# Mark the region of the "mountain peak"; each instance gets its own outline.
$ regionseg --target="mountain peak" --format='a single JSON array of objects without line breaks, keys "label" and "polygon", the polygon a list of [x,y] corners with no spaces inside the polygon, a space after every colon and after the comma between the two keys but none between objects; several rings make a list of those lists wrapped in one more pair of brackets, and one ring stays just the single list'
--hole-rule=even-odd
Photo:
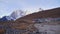
[{"label": "mountain peak", "polygon": [[21,10],[17,10],[13,12],[10,16],[14,19],[20,18],[21,17],[25,15],[25,12]]}]

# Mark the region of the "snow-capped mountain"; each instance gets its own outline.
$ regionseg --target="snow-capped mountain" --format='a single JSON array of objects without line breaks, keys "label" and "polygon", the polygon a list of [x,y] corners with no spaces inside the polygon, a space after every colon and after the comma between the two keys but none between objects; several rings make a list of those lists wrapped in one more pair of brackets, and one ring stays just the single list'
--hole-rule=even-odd
[{"label": "snow-capped mountain", "polygon": [[1,19],[0,17],[0,21],[4,21],[11,20],[15,20],[26,15],[26,13],[24,11],[20,10],[15,10],[17,11],[13,11],[11,15],[2,17]]},{"label": "snow-capped mountain", "polygon": [[17,10],[13,12],[10,16],[11,17],[15,20],[26,15],[24,11],[20,10]]}]

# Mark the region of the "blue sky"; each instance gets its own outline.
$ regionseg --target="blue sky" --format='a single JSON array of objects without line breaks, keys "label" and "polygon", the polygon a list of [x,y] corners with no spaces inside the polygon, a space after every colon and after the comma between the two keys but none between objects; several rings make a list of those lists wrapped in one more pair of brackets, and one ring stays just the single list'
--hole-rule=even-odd
[{"label": "blue sky", "polygon": [[50,9],[58,7],[60,7],[60,0],[0,0],[0,17],[7,15],[10,15],[13,11],[17,10],[21,10],[26,11],[24,10],[30,11],[27,13],[32,12],[39,10],[39,8],[46,9]]}]

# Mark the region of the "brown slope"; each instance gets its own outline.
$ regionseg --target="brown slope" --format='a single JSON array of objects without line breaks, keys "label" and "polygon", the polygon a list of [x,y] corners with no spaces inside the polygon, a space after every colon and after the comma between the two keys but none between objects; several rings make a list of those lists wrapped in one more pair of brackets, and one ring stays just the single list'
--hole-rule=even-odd
[{"label": "brown slope", "polygon": [[29,20],[36,18],[45,18],[49,17],[53,18],[60,17],[60,7],[58,8],[56,8],[48,10],[41,11],[36,13],[30,14],[21,18],[17,19],[16,21],[23,19],[31,19]]}]

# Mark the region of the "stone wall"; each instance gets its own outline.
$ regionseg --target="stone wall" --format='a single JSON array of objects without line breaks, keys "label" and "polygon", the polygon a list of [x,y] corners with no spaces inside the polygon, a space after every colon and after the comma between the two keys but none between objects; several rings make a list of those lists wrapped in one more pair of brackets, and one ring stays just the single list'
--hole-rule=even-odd
[{"label": "stone wall", "polygon": [[[39,30],[39,32],[41,32],[45,34],[46,33],[46,34],[60,34],[60,25],[44,25],[44,24],[36,24],[34,25]],[[44,32],[45,32],[45,33]]]}]

